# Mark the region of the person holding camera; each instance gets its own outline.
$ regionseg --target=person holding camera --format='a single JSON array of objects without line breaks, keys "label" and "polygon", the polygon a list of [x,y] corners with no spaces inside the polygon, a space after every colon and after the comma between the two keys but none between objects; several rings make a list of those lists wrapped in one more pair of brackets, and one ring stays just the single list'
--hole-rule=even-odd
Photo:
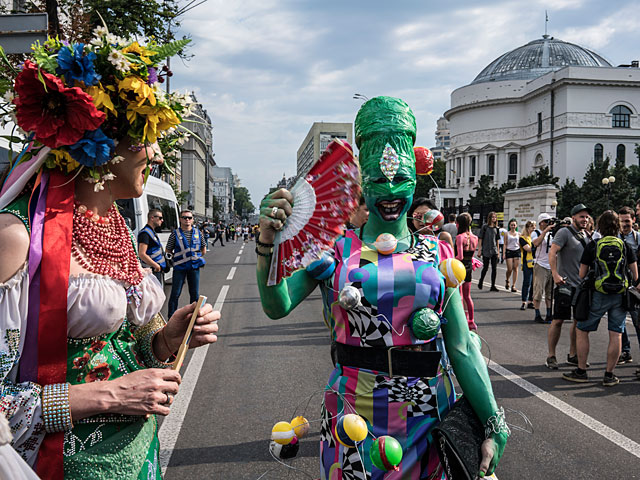
[{"label": "person holding camera", "polygon": [[[545,364],[549,368],[557,370],[556,347],[559,340],[564,320],[572,320],[572,300],[577,287],[581,281],[580,274],[580,261],[587,244],[591,241],[586,232],[590,210],[583,204],[577,204],[571,211],[571,224],[567,225],[561,221],[552,231],[552,244],[549,251],[549,262],[555,286],[553,294],[554,306],[553,317],[548,334],[548,356]],[[576,351],[576,321],[573,321],[570,333],[570,348],[566,363],[573,365],[578,365],[578,359]]]},{"label": "person holding camera", "polygon": [[[553,280],[549,263],[549,258],[548,254],[551,241],[551,231],[555,224],[551,222],[552,217],[546,213],[541,213],[538,217],[537,223],[539,228],[534,230],[531,236],[532,249],[534,253],[533,282],[533,303],[535,311],[534,323],[551,323],[552,314],[551,310],[552,300]],[[540,305],[544,294],[546,307],[546,316],[543,321],[540,311]]]},{"label": "person holding camera", "polygon": [[138,255],[144,267],[151,268],[153,274],[159,281],[161,285],[164,285],[163,278],[163,273],[167,265],[163,248],[160,240],[155,230],[163,225],[163,215],[161,209],[153,208],[148,211],[148,222],[138,235]]},{"label": "person holding camera", "polygon": [[598,218],[598,229],[602,237],[586,247],[580,261],[579,278],[585,278],[589,272],[592,276],[592,300],[587,320],[577,322],[577,344],[578,364],[577,368],[562,375],[565,380],[580,383],[588,382],[589,378],[586,370],[588,366],[587,360],[589,352],[589,332],[596,331],[601,318],[608,313],[609,344],[607,354],[606,370],[603,379],[603,386],[614,386],[620,382],[613,372],[621,354],[621,338],[625,323],[628,306],[625,297],[630,284],[628,270],[635,284],[638,278],[636,253],[632,247],[619,236],[620,229],[619,216],[613,211],[607,210]]}]

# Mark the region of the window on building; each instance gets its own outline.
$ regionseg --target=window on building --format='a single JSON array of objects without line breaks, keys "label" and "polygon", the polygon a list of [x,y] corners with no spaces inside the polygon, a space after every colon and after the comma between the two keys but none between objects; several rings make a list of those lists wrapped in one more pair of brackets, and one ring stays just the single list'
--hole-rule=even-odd
[{"label": "window on building", "polygon": [[603,148],[602,144],[597,143],[594,147],[594,161],[602,161],[603,159]]},{"label": "window on building", "polygon": [[509,164],[508,181],[514,181],[517,179],[518,161],[518,155],[514,153],[513,153],[509,155]]},{"label": "window on building", "polygon": [[537,115],[537,135],[541,135],[542,133],[542,114],[540,111]]},{"label": "window on building", "polygon": [[626,148],[624,144],[620,144],[617,146],[616,153],[616,159],[620,160],[624,163],[625,162],[626,152]]},{"label": "window on building", "polygon": [[612,127],[625,128],[630,128],[630,121],[631,111],[628,107],[621,105],[617,105],[608,113],[612,114]]},{"label": "window on building", "polygon": [[470,156],[469,161],[469,181],[470,183],[475,182],[476,172],[476,156]]},{"label": "window on building", "polygon": [[495,156],[494,154],[490,154],[487,158],[487,173],[491,178],[493,180],[495,173]]}]

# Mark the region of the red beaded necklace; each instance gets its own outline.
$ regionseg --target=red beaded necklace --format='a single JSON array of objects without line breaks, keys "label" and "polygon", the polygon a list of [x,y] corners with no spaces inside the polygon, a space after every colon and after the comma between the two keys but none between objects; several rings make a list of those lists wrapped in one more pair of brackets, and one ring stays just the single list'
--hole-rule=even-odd
[{"label": "red beaded necklace", "polygon": [[144,276],[132,243],[131,237],[124,220],[114,204],[110,208],[106,216],[101,217],[83,205],[75,204],[74,209],[71,252],[74,259],[85,269],[96,274],[108,276],[114,279],[123,281],[131,285],[138,285]]}]

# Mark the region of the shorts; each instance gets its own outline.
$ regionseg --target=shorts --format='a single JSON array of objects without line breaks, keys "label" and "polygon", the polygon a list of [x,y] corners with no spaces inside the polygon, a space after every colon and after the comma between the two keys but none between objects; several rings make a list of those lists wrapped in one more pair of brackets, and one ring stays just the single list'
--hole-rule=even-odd
[{"label": "shorts", "polygon": [[608,313],[608,330],[614,332],[619,333],[623,332],[627,313],[623,308],[623,294],[604,294],[595,290],[592,294],[592,300],[590,312],[587,320],[582,322],[577,322],[577,328],[583,331],[589,332],[597,330],[600,320],[605,313]]},{"label": "shorts", "polygon": [[535,264],[533,268],[533,300],[537,302],[541,301],[544,293],[545,298],[549,300],[552,298],[553,280],[552,274],[550,269],[547,269],[537,264]]},{"label": "shorts", "polygon": [[505,257],[505,258],[510,259],[516,258],[520,258],[521,254],[520,255],[520,250],[506,250]]},{"label": "shorts", "polygon": [[[568,285],[560,287],[555,287],[553,299],[553,320],[570,320],[573,318],[572,313],[572,302],[576,288]],[[569,289],[569,293],[563,293],[563,291]]]}]

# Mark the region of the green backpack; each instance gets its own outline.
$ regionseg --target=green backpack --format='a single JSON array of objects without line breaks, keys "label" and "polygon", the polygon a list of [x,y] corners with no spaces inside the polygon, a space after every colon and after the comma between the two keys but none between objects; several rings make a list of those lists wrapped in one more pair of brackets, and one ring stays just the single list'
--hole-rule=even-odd
[{"label": "green backpack", "polygon": [[598,240],[596,244],[596,256],[594,268],[595,274],[595,289],[600,292],[606,294],[617,294],[622,293],[628,288],[629,284],[626,274],[626,269],[627,265],[625,251],[625,245],[624,240],[613,236],[607,236]]}]

